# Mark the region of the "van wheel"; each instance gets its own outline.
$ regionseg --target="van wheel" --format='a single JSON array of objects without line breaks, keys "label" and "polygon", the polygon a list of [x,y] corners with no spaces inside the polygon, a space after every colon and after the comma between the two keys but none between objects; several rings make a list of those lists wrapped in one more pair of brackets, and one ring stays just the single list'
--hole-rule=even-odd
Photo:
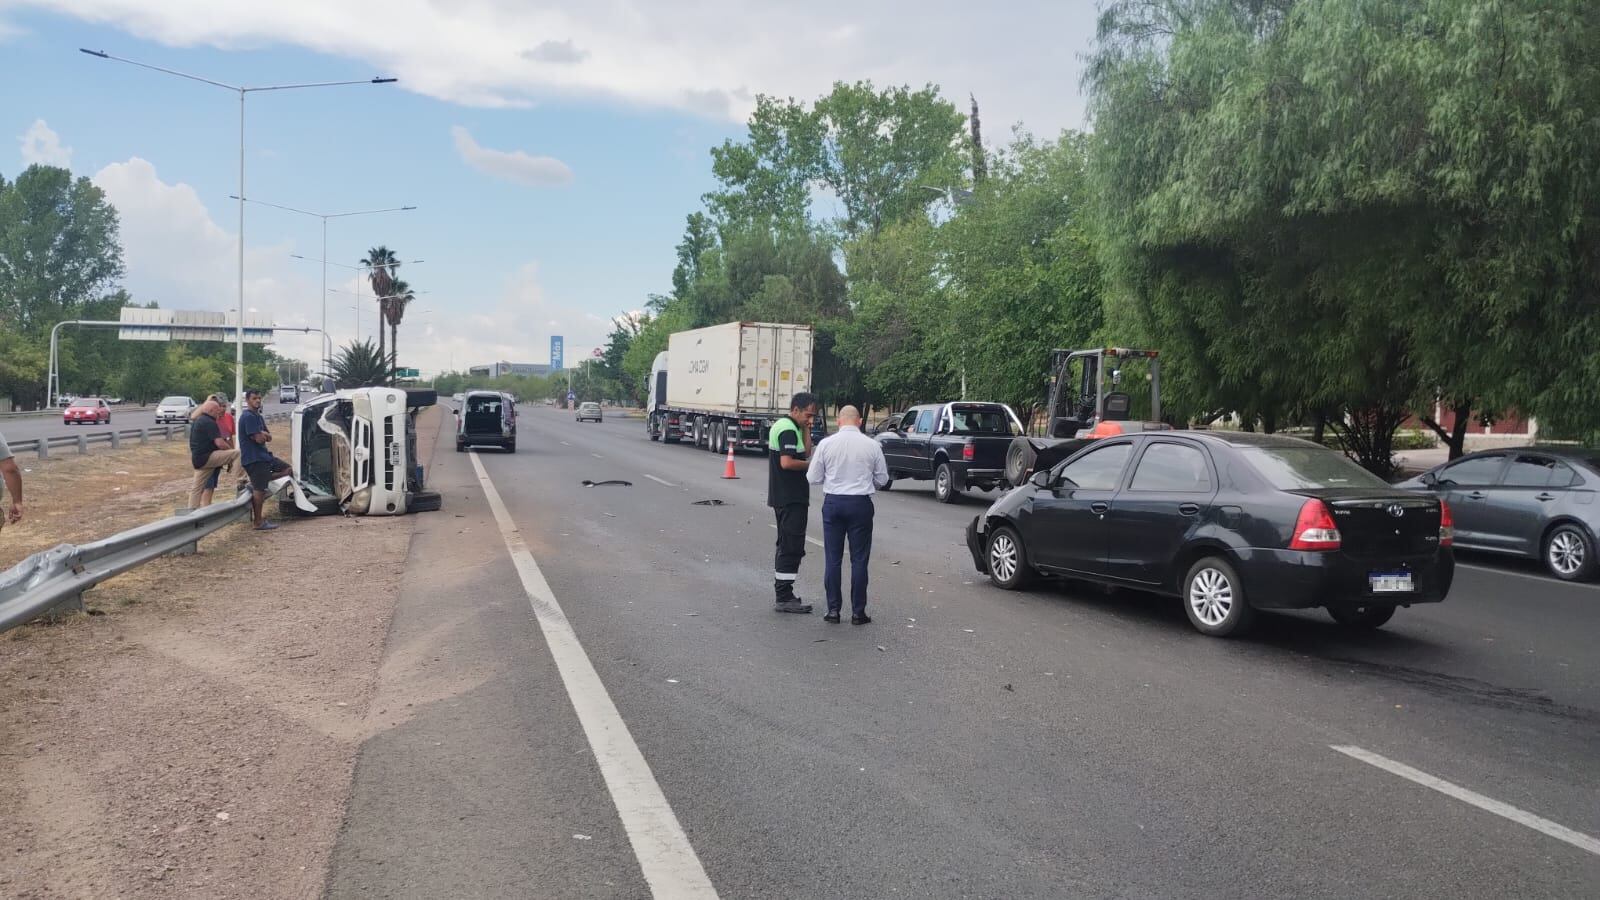
[{"label": "van wheel", "polygon": [[1383,605],[1329,608],[1328,612],[1337,623],[1348,628],[1365,629],[1376,629],[1388,622],[1394,616],[1396,609],[1395,605]]},{"label": "van wheel", "polygon": [[505,448],[506,452],[511,453],[516,453],[516,444],[515,440],[511,440],[505,444]]},{"label": "van wheel", "polygon": [[1009,524],[997,527],[989,538],[987,550],[987,561],[990,578],[995,585],[1005,590],[1016,590],[1026,586],[1033,576],[1025,549],[1018,533]]},{"label": "van wheel", "polygon": [[466,451],[466,445],[462,443],[458,442],[456,445],[456,451],[459,453]]},{"label": "van wheel", "polygon": [[960,493],[955,484],[955,478],[952,467],[946,462],[940,462],[936,468],[934,480],[934,493],[935,499],[942,503],[953,503]]},{"label": "van wheel", "polygon": [[1218,557],[1206,557],[1193,564],[1183,582],[1182,598],[1185,612],[1193,626],[1203,634],[1221,637],[1242,633],[1254,619],[1254,610],[1249,606],[1239,576],[1229,563]]}]

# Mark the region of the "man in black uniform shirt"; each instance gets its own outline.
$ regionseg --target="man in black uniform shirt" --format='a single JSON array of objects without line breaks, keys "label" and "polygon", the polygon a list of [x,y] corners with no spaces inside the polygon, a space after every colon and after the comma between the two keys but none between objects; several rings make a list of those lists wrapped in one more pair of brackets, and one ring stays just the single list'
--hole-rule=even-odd
[{"label": "man in black uniform shirt", "polygon": [[812,607],[794,594],[799,566],[804,555],[809,502],[809,484],[806,478],[807,460],[812,449],[811,426],[819,405],[816,397],[806,391],[793,396],[788,415],[778,420],[769,431],[769,482],[768,505],[774,509],[778,534],[774,568],[776,607],[780,612],[811,613]]}]

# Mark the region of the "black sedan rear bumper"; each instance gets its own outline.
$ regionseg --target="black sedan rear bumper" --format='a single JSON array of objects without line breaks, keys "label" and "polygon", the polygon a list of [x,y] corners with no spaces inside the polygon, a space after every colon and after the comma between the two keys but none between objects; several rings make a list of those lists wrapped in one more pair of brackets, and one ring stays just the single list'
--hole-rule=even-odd
[{"label": "black sedan rear bumper", "polygon": [[967,546],[973,558],[974,564],[979,573],[988,574],[986,546],[986,536],[979,530],[982,516],[975,516],[966,527],[966,540]]},{"label": "black sedan rear bumper", "polygon": [[[1422,557],[1358,558],[1342,553],[1253,548],[1237,552],[1238,566],[1251,607],[1266,609],[1289,609],[1331,607],[1359,607],[1388,604],[1400,606],[1444,601],[1452,585],[1455,565],[1452,551],[1445,549]],[[1410,591],[1374,591],[1371,579],[1375,575],[1410,574],[1414,588]]]}]

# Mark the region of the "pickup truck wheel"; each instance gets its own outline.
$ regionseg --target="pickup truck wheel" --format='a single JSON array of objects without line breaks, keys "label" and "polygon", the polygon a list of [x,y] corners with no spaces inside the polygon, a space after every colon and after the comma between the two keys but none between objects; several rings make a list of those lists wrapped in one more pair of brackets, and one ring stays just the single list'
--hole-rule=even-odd
[{"label": "pickup truck wheel", "polygon": [[1328,610],[1331,617],[1339,624],[1348,628],[1363,629],[1376,629],[1388,622],[1395,615],[1396,607],[1392,605],[1377,605],[1336,608],[1331,606]]},{"label": "pickup truck wheel", "polygon": [[1241,633],[1248,628],[1254,617],[1254,611],[1247,601],[1241,580],[1230,564],[1221,558],[1212,556],[1201,559],[1192,565],[1183,581],[1182,598],[1185,612],[1192,625],[1203,634],[1220,637]]},{"label": "pickup truck wheel", "polygon": [[956,486],[954,472],[948,462],[940,462],[936,468],[934,480],[934,496],[940,503],[953,503],[960,493]]},{"label": "pickup truck wheel", "polygon": [[1033,575],[1024,546],[1017,532],[1010,525],[1003,525],[996,528],[989,538],[986,554],[990,579],[997,586],[1006,590],[1016,590],[1022,588],[1031,580]]}]

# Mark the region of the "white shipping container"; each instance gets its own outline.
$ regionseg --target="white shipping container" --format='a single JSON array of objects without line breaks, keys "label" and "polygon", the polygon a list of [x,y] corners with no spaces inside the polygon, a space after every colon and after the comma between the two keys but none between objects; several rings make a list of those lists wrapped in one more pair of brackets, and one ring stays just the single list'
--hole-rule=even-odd
[{"label": "white shipping container", "polygon": [[667,370],[667,405],[672,408],[729,414],[786,413],[793,394],[812,388],[813,328],[803,325],[737,322],[672,334],[669,338]]}]

